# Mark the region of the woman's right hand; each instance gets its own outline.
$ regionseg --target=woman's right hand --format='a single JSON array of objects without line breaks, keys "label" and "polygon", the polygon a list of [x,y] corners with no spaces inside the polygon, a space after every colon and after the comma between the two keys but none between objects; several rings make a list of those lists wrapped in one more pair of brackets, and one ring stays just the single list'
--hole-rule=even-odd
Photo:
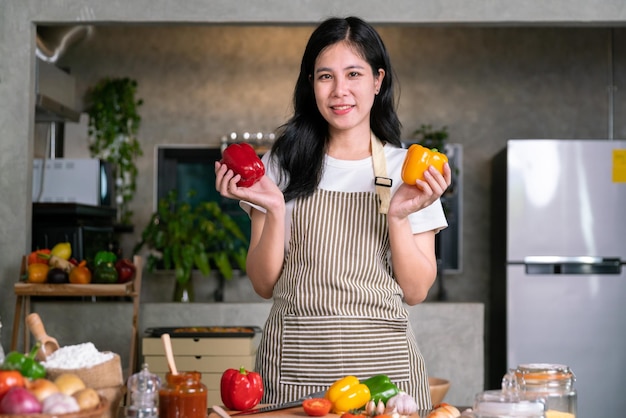
[{"label": "woman's right hand", "polygon": [[244,200],[270,211],[277,206],[284,206],[284,197],[281,191],[275,183],[266,175],[250,187],[238,187],[237,182],[241,179],[240,175],[236,174],[225,165],[216,160],[215,166],[216,180],[215,186],[217,191],[224,197],[237,200]]}]

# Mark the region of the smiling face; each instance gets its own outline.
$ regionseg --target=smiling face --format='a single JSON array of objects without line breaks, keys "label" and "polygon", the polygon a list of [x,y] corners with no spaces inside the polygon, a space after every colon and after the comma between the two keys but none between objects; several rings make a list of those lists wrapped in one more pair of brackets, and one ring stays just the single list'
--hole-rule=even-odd
[{"label": "smiling face", "polygon": [[375,77],[371,66],[361,56],[356,53],[355,49],[345,42],[340,42],[330,46],[322,51],[316,58],[312,81],[317,106],[321,114],[328,123],[330,134],[353,129],[366,129],[369,133],[370,112],[384,76],[384,70],[379,69]]}]

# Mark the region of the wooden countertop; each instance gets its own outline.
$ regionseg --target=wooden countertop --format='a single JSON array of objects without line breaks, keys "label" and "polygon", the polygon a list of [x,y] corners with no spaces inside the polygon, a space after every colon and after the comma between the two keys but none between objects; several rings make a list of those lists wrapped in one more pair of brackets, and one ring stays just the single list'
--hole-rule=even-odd
[{"label": "wooden countertop", "polygon": [[[302,407],[296,407],[292,408],[256,414],[242,415],[237,417],[246,418],[258,417],[269,418],[310,418],[304,411]],[[426,418],[430,410],[423,410],[413,414],[408,418]],[[208,418],[220,418],[220,416],[209,407],[210,412]],[[339,418],[339,415],[331,413],[325,416],[328,418]],[[237,413],[239,411],[225,411],[231,414]]]}]

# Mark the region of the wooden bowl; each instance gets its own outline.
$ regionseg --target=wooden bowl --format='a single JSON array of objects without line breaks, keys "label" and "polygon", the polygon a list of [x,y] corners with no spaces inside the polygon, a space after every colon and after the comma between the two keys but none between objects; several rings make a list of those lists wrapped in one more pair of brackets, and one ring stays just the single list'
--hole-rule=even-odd
[{"label": "wooden bowl", "polygon": [[432,404],[436,405],[441,403],[445,397],[450,387],[450,382],[446,379],[434,377],[429,377],[428,379],[429,381]]}]

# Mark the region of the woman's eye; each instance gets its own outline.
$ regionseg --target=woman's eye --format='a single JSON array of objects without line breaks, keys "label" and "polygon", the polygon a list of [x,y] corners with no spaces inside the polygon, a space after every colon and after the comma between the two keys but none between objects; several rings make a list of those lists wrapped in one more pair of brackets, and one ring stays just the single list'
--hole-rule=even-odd
[{"label": "woman's eye", "polygon": [[322,80],[326,80],[331,79],[331,75],[329,74],[320,74],[318,78],[318,79]]},{"label": "woman's eye", "polygon": [[354,71],[349,73],[349,77],[354,78],[359,76],[361,74],[358,72]]}]

